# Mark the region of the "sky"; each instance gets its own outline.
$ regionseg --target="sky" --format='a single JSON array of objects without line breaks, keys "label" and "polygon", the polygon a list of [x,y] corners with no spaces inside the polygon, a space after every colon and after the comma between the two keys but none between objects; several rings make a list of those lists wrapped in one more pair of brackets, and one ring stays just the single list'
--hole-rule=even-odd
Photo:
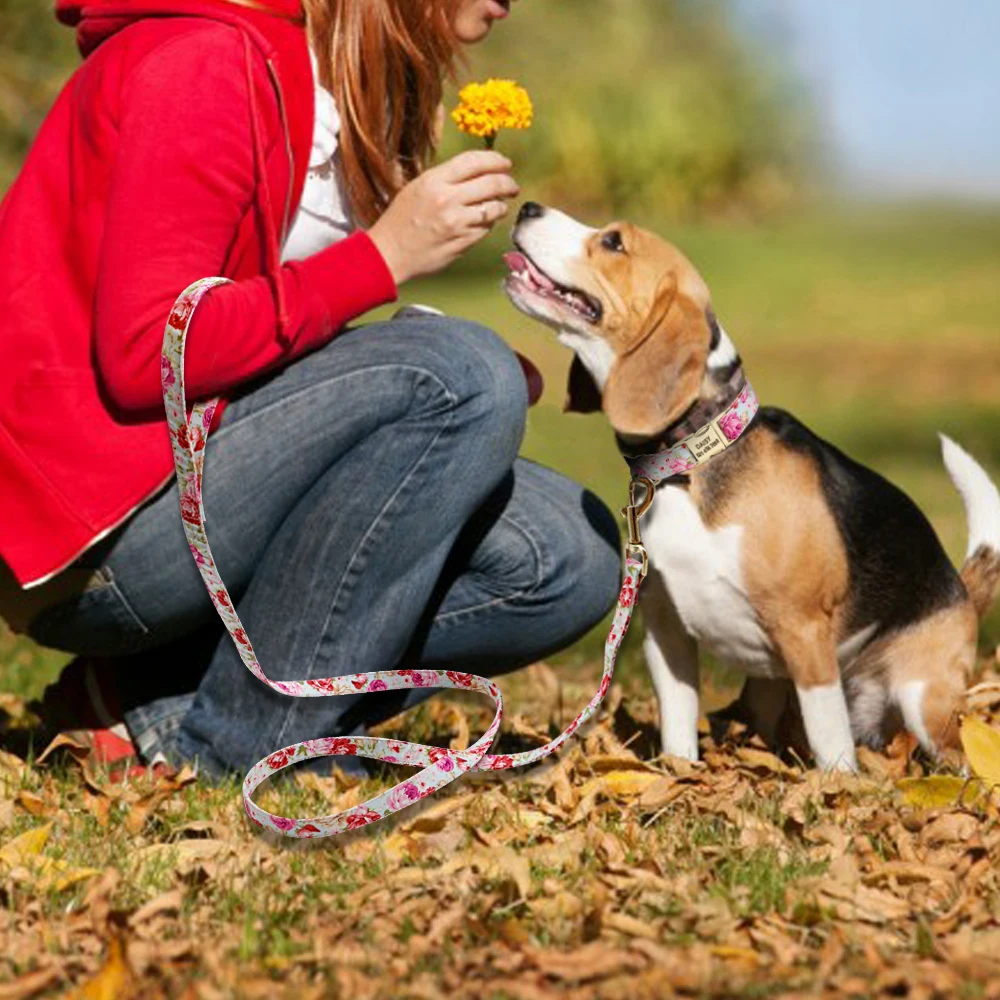
[{"label": "sky", "polygon": [[836,158],[838,180],[848,189],[873,195],[940,196],[1000,200],[1000,0],[738,0],[740,13],[752,30],[768,46],[789,56],[817,98]]}]

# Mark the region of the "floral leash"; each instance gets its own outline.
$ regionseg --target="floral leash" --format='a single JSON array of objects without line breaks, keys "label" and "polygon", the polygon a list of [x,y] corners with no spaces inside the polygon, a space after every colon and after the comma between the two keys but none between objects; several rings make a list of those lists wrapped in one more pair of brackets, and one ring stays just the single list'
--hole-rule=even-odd
[{"label": "floral leash", "polygon": [[[265,675],[216,566],[206,534],[202,492],[205,446],[218,398],[196,404],[188,417],[184,388],[184,346],[191,317],[200,299],[211,287],[231,281],[223,277],[206,277],[192,283],[178,297],[167,321],[161,358],[161,382],[179,488],[182,522],[190,549],[214,606],[232,638],[243,663],[255,677],[273,689],[293,697],[322,697],[420,687],[450,688],[480,692],[493,699],[496,711],[490,726],[480,738],[463,751],[376,737],[331,737],[308,740],[281,748],[257,763],[245,776],[241,790],[247,815],[257,825],[291,837],[307,838],[328,836],[363,827],[398,812],[473,770],[501,770],[529,765],[554,753],[596,712],[610,687],[617,653],[631,619],[638,589],[649,565],[638,533],[638,518],[652,502],[653,486],[649,479],[635,478],[630,486],[630,506],[622,510],[629,528],[623,585],[605,648],[602,680],[598,692],[564,731],[547,745],[513,755],[488,754],[499,729],[503,713],[502,696],[497,686],[487,678],[459,671],[402,669],[350,674],[306,681],[273,681]],[[423,768],[416,775],[365,802],[335,814],[302,819],[279,816],[266,811],[252,800],[253,791],[269,776],[297,762],[320,756],[353,755]],[[635,486],[642,485],[647,491],[640,507],[636,505]]]}]

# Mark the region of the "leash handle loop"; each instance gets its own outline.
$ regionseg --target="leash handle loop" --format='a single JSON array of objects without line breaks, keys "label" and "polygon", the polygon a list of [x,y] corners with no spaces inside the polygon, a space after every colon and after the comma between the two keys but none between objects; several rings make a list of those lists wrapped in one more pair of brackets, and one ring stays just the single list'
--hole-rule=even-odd
[{"label": "leash handle loop", "polygon": [[[207,537],[202,490],[205,449],[218,398],[197,403],[188,414],[184,388],[184,348],[191,318],[201,298],[210,288],[232,281],[215,275],[194,281],[178,296],[166,323],[161,360],[161,384],[178,485],[182,523],[192,555],[214,606],[229,633],[246,668],[265,685],[290,697],[322,697],[425,687],[476,691],[494,700],[495,716],[483,735],[464,751],[377,737],[328,737],[303,741],[278,749],[252,767],[243,781],[242,792],[247,815],[257,825],[291,837],[307,838],[328,836],[363,827],[408,807],[472,770],[501,770],[533,764],[555,752],[596,712],[610,687],[617,651],[630,622],[639,585],[646,572],[646,554],[638,540],[628,545],[622,589],[605,648],[603,675],[598,692],[563,732],[546,745],[516,755],[487,754],[497,734],[503,717],[503,699],[498,687],[490,679],[461,671],[422,669],[385,670],[298,681],[276,681],[266,676],[215,563]],[[274,815],[253,802],[252,793],[267,777],[291,765],[314,757],[353,755],[423,768],[415,775],[363,803],[331,815],[299,819]],[[640,514],[653,498],[651,485]]]}]

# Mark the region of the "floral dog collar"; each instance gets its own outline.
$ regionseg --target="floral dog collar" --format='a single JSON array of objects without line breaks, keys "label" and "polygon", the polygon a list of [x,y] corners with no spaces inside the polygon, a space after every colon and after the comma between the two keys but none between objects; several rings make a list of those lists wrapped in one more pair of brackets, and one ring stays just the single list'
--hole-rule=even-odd
[{"label": "floral dog collar", "polygon": [[[623,584],[605,648],[603,672],[599,690],[566,729],[550,742],[530,751],[508,755],[488,754],[503,718],[502,696],[496,685],[487,678],[463,672],[431,669],[405,669],[349,674],[305,681],[273,681],[265,675],[213,558],[206,533],[202,486],[206,442],[218,399],[197,403],[188,414],[184,390],[184,345],[190,320],[201,297],[212,287],[232,280],[224,277],[207,277],[190,284],[177,299],[167,321],[161,358],[161,384],[179,488],[182,524],[194,559],[214,605],[248,670],[271,689],[293,697],[324,697],[419,687],[451,688],[476,691],[494,699],[495,716],[483,736],[463,751],[383,738],[338,736],[308,740],[278,749],[254,765],[243,780],[242,791],[245,809],[253,823],[290,837],[311,838],[328,836],[363,827],[404,809],[473,770],[499,770],[524,766],[545,758],[565,744],[576,730],[594,715],[611,685],[617,652],[632,617],[637,592],[646,571],[646,555],[638,535],[636,506],[630,504],[630,537]],[[301,819],[279,816],[266,811],[254,802],[251,794],[269,776],[299,761],[330,755],[354,755],[423,768],[416,775],[369,800],[337,814]]]},{"label": "floral dog collar", "polygon": [[642,477],[656,484],[675,475],[681,475],[706,462],[733,444],[744,432],[759,409],[758,399],[750,383],[746,381],[737,396],[720,415],[672,447],[660,453],[625,458],[634,478]]}]

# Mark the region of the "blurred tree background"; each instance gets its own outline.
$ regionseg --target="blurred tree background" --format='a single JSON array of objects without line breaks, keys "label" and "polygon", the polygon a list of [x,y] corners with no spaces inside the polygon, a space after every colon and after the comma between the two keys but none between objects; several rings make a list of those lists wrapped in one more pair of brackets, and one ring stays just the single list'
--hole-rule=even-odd
[{"label": "blurred tree background", "polygon": [[55,20],[53,4],[41,0],[4,0],[0,5],[0,195],[11,184],[38,128],[64,82],[80,62],[73,30]]},{"label": "blurred tree background", "polygon": [[[582,211],[654,214],[660,218],[737,212],[757,215],[792,201],[809,173],[817,128],[808,93],[774,54],[756,47],[749,36],[736,30],[733,5],[726,0],[566,0],[518,5],[510,26],[501,25],[486,44],[472,50],[468,69],[472,77],[514,77],[530,91],[536,108],[535,126],[527,133],[504,133],[498,145],[517,159],[519,180],[541,199]],[[456,150],[466,141],[447,128],[445,149]]]},{"label": "blurred tree background", "polygon": [[[500,25],[487,44],[474,49],[460,81],[487,76],[513,76],[530,90],[536,106],[536,124],[528,135],[504,134],[501,147],[519,159],[519,177],[541,198],[579,209],[617,212],[654,210],[664,216],[727,212],[757,213],[789,203],[802,183],[814,123],[805,94],[786,71],[735,30],[728,0],[562,0],[520,4],[510,25]],[[56,21],[50,0],[4,0],[0,8],[0,193],[11,183],[37,129],[62,84],[80,63],[72,29]],[[449,123],[443,155],[469,144]],[[449,109],[454,103],[454,90],[448,92]]]}]

